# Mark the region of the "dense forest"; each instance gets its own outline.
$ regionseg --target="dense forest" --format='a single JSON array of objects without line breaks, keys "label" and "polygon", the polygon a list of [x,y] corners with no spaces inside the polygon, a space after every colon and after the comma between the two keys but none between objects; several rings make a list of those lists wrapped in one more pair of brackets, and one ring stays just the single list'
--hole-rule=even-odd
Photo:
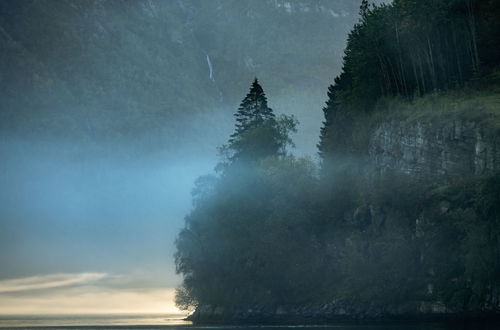
[{"label": "dense forest", "polygon": [[[282,95],[294,94],[299,101],[287,109],[288,113],[302,114],[311,103],[321,104],[322,88],[329,80],[330,73],[339,71],[345,40],[334,35],[346,35],[357,16],[357,4],[351,0],[333,1],[296,1],[291,4],[282,0],[258,0],[249,2],[236,0],[130,1],[72,0],[5,0],[0,2],[0,84],[0,127],[3,135],[68,140],[76,147],[103,149],[104,153],[122,148],[124,153],[164,150],[174,153],[179,145],[202,152],[219,145],[231,128],[230,105],[236,104],[246,89],[247,81],[257,75],[267,82],[266,88],[277,96],[274,102],[279,103]],[[321,114],[308,116],[302,120],[303,127],[311,123],[309,136],[314,137]],[[120,148],[107,148],[109,144],[120,144]],[[241,81],[234,81],[235,76],[242,77]],[[23,97],[19,97],[19,90],[23,90]]]},{"label": "dense forest", "polygon": [[[255,80],[236,113],[236,127],[227,144],[221,147],[221,160],[214,175],[200,176],[193,191],[194,210],[185,218],[185,227],[177,237],[176,269],[185,279],[177,292],[177,305],[184,309],[195,309],[192,320],[272,320],[276,317],[322,319],[338,317],[361,318],[410,315],[500,313],[500,175],[492,169],[483,173],[458,173],[454,176],[418,176],[399,170],[374,171],[370,165],[368,152],[370,135],[380,122],[407,116],[445,122],[454,115],[475,119],[480,113],[491,123],[483,133],[498,146],[498,79],[500,52],[500,5],[494,0],[395,0],[392,4],[372,5],[363,0],[360,20],[349,35],[342,73],[328,89],[328,100],[324,109],[325,119],[318,147],[321,160],[319,165],[307,158],[296,158],[290,152],[290,134],[298,128],[296,118],[276,115],[269,107],[262,86]],[[464,96],[481,100],[471,108],[457,105]],[[481,103],[484,95],[492,96],[493,110]],[[425,112],[420,106],[433,109]]]},{"label": "dense forest", "polygon": [[[355,25],[348,37],[348,43],[345,51],[343,71],[329,88],[327,106],[324,110],[326,121],[320,136],[319,150],[323,159],[330,159],[333,153],[348,155],[365,152],[364,148],[367,144],[357,131],[350,131],[350,127],[362,124],[362,117],[377,109],[377,102],[389,97],[395,97],[410,100],[431,93],[468,88],[475,89],[498,85],[499,79],[500,37],[500,6],[497,1],[479,0],[430,1],[396,0],[390,5],[371,6],[364,0],[360,9],[361,21]],[[356,130],[364,130],[358,126]]]}]

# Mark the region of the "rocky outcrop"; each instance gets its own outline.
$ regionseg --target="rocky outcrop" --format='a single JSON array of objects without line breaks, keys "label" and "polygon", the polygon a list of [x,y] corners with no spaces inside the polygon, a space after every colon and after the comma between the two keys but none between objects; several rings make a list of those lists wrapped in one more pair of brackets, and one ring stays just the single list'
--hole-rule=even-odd
[{"label": "rocky outcrop", "polygon": [[376,128],[370,139],[369,156],[372,164],[377,172],[381,173],[391,170],[400,171],[421,178],[451,178],[457,176],[473,174],[482,175],[500,168],[500,148],[498,137],[489,135],[481,124],[473,121],[461,120],[427,120],[403,121],[394,120],[383,123]]},{"label": "rocky outcrop", "polygon": [[[391,309],[383,309],[375,305],[369,306],[357,306],[345,302],[333,301],[328,303],[316,304],[306,304],[298,306],[278,306],[272,307],[257,306],[247,309],[229,309],[218,306],[204,305],[197,308],[187,319],[196,324],[291,324],[318,324],[342,321],[413,320],[451,319],[455,317],[464,317],[466,314],[458,314],[449,309],[441,302],[410,301]],[[474,313],[474,317],[486,317],[493,314],[480,314]]]}]

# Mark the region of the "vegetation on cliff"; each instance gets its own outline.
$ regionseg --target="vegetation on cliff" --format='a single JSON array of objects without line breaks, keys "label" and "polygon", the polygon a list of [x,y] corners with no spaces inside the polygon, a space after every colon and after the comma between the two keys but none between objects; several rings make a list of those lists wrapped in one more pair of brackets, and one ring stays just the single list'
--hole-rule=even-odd
[{"label": "vegetation on cliff", "polygon": [[[177,305],[182,308],[220,308],[219,320],[235,320],[241,312],[251,310],[246,317],[261,317],[263,313],[273,313],[279,308],[287,312],[298,306],[332,304],[336,305],[319,317],[334,317],[340,308],[353,317],[375,317],[383,315],[416,314],[437,311],[455,313],[470,311],[497,311],[498,295],[500,220],[499,216],[500,176],[494,173],[486,177],[473,177],[448,185],[423,183],[404,174],[388,173],[373,180],[360,176],[359,167],[351,164],[327,172],[321,170],[309,159],[297,159],[282,151],[287,139],[287,130],[278,130],[279,123],[293,131],[293,119],[287,118],[276,121],[269,111],[266,121],[242,120],[225,148],[227,157],[221,165],[217,176],[206,176],[199,179],[193,192],[194,208],[178,238],[176,260],[178,270],[185,278],[177,293]],[[259,107],[263,112],[249,112],[244,110],[246,104],[259,104],[252,99],[255,83],[237,115],[250,118],[252,113],[265,113],[267,106]],[[270,138],[262,139],[261,130]]]},{"label": "vegetation on cliff", "polygon": [[[185,278],[177,293],[177,305],[182,308],[220,308],[211,315],[225,320],[237,319],[243,310],[246,317],[280,314],[294,317],[298,306],[319,306],[314,316],[324,318],[346,315],[354,318],[433,313],[500,312],[500,176],[497,171],[484,176],[467,175],[451,183],[436,176],[426,181],[397,171],[387,171],[381,175],[370,174],[367,164],[369,130],[380,121],[391,106],[400,118],[418,117],[429,118],[427,111],[466,114],[495,135],[498,130],[498,92],[491,90],[493,73],[498,63],[497,22],[493,18],[500,8],[495,2],[483,0],[431,1],[396,0],[391,5],[371,6],[364,0],[361,9],[361,20],[350,35],[342,73],[330,87],[319,148],[321,167],[307,159],[298,159],[289,154],[286,148],[296,124],[292,117],[275,120],[256,81],[238,111],[236,128],[227,145],[218,175],[200,178],[193,192],[194,208],[177,240],[176,268]],[[460,99],[452,98],[466,89],[491,88]],[[474,97],[481,105],[479,114],[474,114]],[[246,120],[255,114],[262,115],[262,120]],[[428,110],[416,111],[418,103]]]},{"label": "vegetation on cliff", "polygon": [[335,79],[335,83],[328,88],[328,101],[324,111],[326,120],[322,129],[318,147],[323,160],[328,161],[347,154],[364,154],[363,141],[356,141],[358,131],[350,129],[362,122],[364,117],[383,107],[376,107],[381,99],[395,97],[411,102],[418,101],[419,96],[459,89],[479,89],[488,88],[498,83],[500,48],[499,22],[500,6],[497,2],[486,0],[423,1],[411,0],[396,0],[390,4],[370,6],[366,0],[362,2],[360,21],[349,34],[342,73]]}]

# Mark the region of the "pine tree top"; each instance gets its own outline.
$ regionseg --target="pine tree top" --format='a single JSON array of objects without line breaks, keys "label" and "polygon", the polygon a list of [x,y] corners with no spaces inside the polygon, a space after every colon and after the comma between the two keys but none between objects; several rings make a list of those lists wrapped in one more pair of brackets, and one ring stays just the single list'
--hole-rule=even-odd
[{"label": "pine tree top", "polygon": [[270,156],[279,155],[281,151],[289,141],[287,133],[282,132],[274,114],[272,109],[268,107],[267,100],[265,93],[257,78],[255,78],[252,83],[249,92],[242,101],[235,115],[236,122],[234,131],[231,135],[227,146],[229,162],[242,161],[250,163]]},{"label": "pine tree top", "polygon": [[274,120],[275,116],[272,109],[268,107],[266,96],[262,87],[259,83],[257,78],[255,78],[248,93],[241,103],[235,115],[237,123],[236,126],[236,130],[232,137],[233,138],[245,131],[256,127],[269,120]]},{"label": "pine tree top", "polygon": [[248,93],[240,105],[240,108],[245,106],[252,105],[252,103],[259,102],[259,105],[263,108],[267,108],[267,98],[262,87],[259,83],[257,78],[254,78],[254,80]]},{"label": "pine tree top", "polygon": [[264,95],[264,93],[263,89],[259,83],[257,77],[255,77],[250,89],[250,93],[257,95],[262,94]]}]

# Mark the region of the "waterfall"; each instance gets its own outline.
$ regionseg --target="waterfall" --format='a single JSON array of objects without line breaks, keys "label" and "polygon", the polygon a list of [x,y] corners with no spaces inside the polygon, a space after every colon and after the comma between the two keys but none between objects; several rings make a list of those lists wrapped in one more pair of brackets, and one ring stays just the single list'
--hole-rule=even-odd
[{"label": "waterfall", "polygon": [[207,66],[208,64],[209,72],[209,77],[211,81],[215,82],[215,79],[213,73],[213,68],[210,58],[208,54],[206,54]]},{"label": "waterfall", "polygon": [[222,104],[223,100],[224,100],[222,91],[216,82],[214,75],[212,62],[207,52],[206,55],[206,59],[209,71],[209,79],[213,82],[219,93],[219,100]]}]

